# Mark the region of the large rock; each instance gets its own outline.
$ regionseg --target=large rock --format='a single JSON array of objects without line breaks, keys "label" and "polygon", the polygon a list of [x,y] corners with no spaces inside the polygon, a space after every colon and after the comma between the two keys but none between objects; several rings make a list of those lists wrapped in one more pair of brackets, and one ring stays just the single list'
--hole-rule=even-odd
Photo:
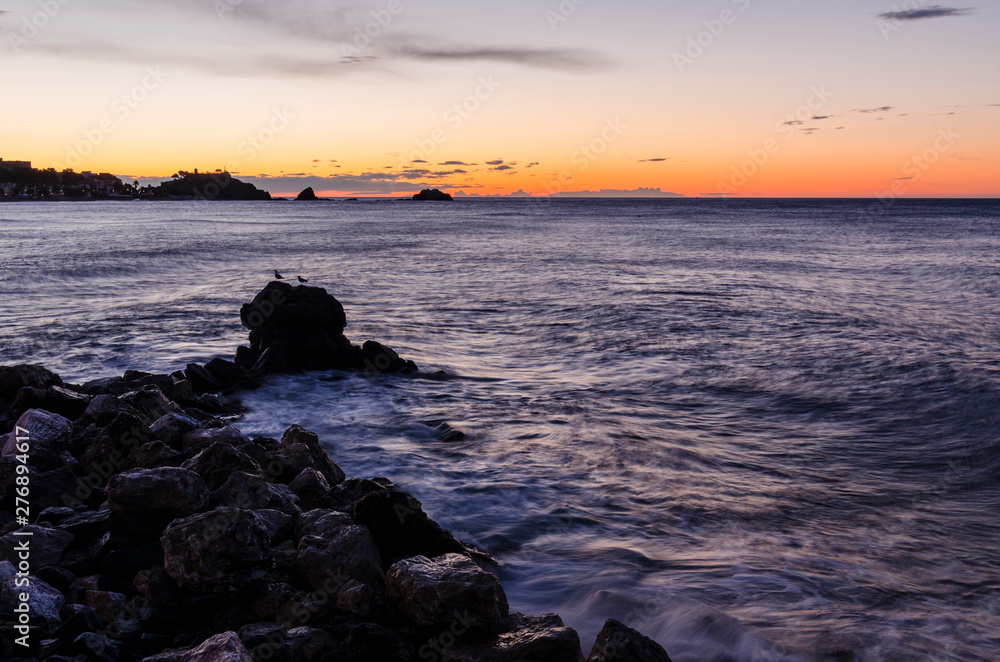
[{"label": "large rock", "polygon": [[129,455],[140,446],[155,440],[153,433],[141,419],[128,413],[119,414],[97,434],[81,455],[80,462],[82,468],[102,485],[113,475],[122,469]]},{"label": "large rock", "polygon": [[11,401],[20,389],[27,386],[44,389],[50,386],[64,386],[63,382],[59,376],[40,365],[17,365],[13,366],[0,366],[0,400]]},{"label": "large rock", "polygon": [[210,490],[215,490],[221,487],[231,476],[233,472],[239,471],[254,475],[261,475],[262,471],[257,462],[228,443],[215,443],[207,448],[181,466],[198,474],[204,479]]},{"label": "large rock", "polygon": [[383,578],[379,554],[368,530],[360,526],[344,526],[323,537],[313,536],[303,537],[298,545],[297,566],[300,574],[315,590],[330,589],[330,582],[334,581],[333,593],[341,585],[352,579],[371,585],[381,585]]},{"label": "large rock", "polygon": [[199,428],[199,422],[186,414],[171,412],[156,420],[149,428],[157,439],[177,450],[181,449],[184,435]]},{"label": "large rock", "polygon": [[250,511],[230,508],[222,508],[175,521],[165,530],[161,538],[165,558],[164,565],[168,574],[181,587],[201,591],[236,590],[255,577],[261,576],[271,561],[270,534],[266,525]]},{"label": "large rock", "polygon": [[419,627],[450,627],[460,618],[463,628],[470,631],[497,632],[509,611],[507,599],[497,577],[481,569],[467,557],[456,554],[448,554],[430,559],[418,556],[396,562],[386,574],[386,594],[391,603]]},{"label": "large rock", "polygon": [[316,201],[319,199],[316,195],[312,187],[307,187],[297,196],[296,201]]},{"label": "large rock", "polygon": [[240,471],[233,471],[222,485],[211,494],[211,502],[212,506],[232,507],[251,510],[273,509],[292,515],[299,513],[295,494],[285,485],[268,483],[263,477]]},{"label": "large rock", "polygon": [[249,439],[237,429],[229,426],[218,428],[197,429],[184,434],[182,438],[182,446],[183,450],[197,453],[215,444],[226,443],[236,447],[249,443]]},{"label": "large rock", "polygon": [[345,480],[345,473],[329,456],[320,444],[318,436],[297,425],[292,425],[283,433],[278,450],[272,454],[274,462],[282,469],[281,478],[282,482],[289,482],[301,474],[304,469],[314,469],[322,475],[329,486],[336,486]]},{"label": "large rock", "polygon": [[352,515],[355,521],[369,528],[384,559],[388,562],[401,558],[418,555],[433,557],[451,553],[465,553],[465,547],[449,533],[424,513],[420,502],[410,495],[393,487],[380,487],[380,489],[364,496],[355,504]]},{"label": "large rock", "polygon": [[96,422],[98,425],[105,426],[111,422],[116,416],[122,413],[127,413],[138,418],[143,414],[130,405],[122,401],[118,396],[111,394],[101,394],[93,397],[84,413],[84,417],[89,420]]},{"label": "large rock", "polygon": [[28,587],[22,585],[25,578],[17,577],[11,577],[0,585],[0,600],[3,604],[5,613],[9,614],[12,609],[21,603],[20,597],[22,593],[27,593],[29,597],[27,602],[31,619],[31,624],[45,634],[52,634],[61,624],[60,612],[65,602],[65,597],[61,593],[36,577],[28,576]]},{"label": "large rock", "polygon": [[[574,629],[565,627],[560,617],[555,614],[533,617],[513,613],[504,624],[504,631],[496,639],[448,646],[455,632],[448,630],[434,638],[418,651],[428,656],[435,650],[442,651],[441,662],[518,662],[533,661],[558,662],[579,662],[583,659],[579,636]],[[454,629],[461,635],[461,624]]]},{"label": "large rock", "polygon": [[453,197],[449,194],[438,189],[423,189],[420,193],[416,194],[411,198],[415,201],[453,201]]},{"label": "large rock", "polygon": [[586,662],[671,662],[671,658],[659,644],[633,629],[614,619],[607,619]]},{"label": "large rock", "polygon": [[198,646],[186,651],[170,651],[157,655],[145,658],[142,662],[255,662],[243,644],[236,632],[228,632],[211,637]]},{"label": "large rock", "polygon": [[106,489],[109,506],[112,510],[121,510],[139,513],[146,513],[167,519],[182,517],[198,512],[206,508],[209,503],[209,491],[203,479],[196,473],[187,469],[171,467],[149,469],[139,469],[113,476],[108,482]]},{"label": "large rock", "polygon": [[29,464],[42,470],[55,469],[61,462],[61,454],[70,440],[73,430],[73,424],[62,416],[38,409],[31,409],[22,414],[17,421],[14,433],[9,435],[0,455],[7,457],[21,455],[18,451],[18,427],[23,438],[23,431],[27,431],[29,449],[27,455]]},{"label": "large rock", "polygon": [[64,416],[69,419],[74,420],[82,415],[89,405],[91,397],[57,386],[51,386],[46,389],[28,386],[21,389],[17,394],[7,413],[8,418],[16,418],[30,409],[41,409]]},{"label": "large rock", "polygon": [[27,541],[30,549],[30,560],[32,568],[40,568],[59,563],[65,550],[73,543],[75,536],[65,531],[36,525],[28,525],[0,537],[0,558],[16,562],[20,555],[15,550]]}]

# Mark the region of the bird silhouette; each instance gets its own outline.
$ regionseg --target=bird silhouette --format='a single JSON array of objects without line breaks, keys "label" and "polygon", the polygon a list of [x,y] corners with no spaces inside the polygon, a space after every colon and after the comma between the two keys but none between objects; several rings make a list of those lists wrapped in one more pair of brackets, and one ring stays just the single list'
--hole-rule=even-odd
[{"label": "bird silhouette", "polygon": [[298,282],[302,283],[306,283],[309,281],[301,276],[297,276],[297,278]]},{"label": "bird silhouette", "polygon": [[285,278],[276,270],[274,270],[274,277],[279,280],[283,280]]}]

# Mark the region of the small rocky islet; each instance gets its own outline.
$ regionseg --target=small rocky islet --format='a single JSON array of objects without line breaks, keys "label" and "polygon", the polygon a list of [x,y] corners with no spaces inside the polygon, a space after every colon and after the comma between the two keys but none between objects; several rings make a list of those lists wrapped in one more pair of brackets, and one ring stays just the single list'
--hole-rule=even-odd
[{"label": "small rocky islet", "polygon": [[[579,635],[556,615],[528,616],[511,611],[489,554],[462,543],[423,512],[420,502],[385,478],[348,478],[312,432],[292,424],[279,439],[249,437],[232,425],[242,410],[232,394],[259,385],[268,375],[303,370],[339,370],[398,375],[418,374],[418,367],[377,341],[353,346],[343,333],[347,321],[341,304],[321,288],[274,281],[241,308],[241,322],[250,331],[249,344],[238,349],[234,361],[217,359],[167,375],[135,371],[77,386],[39,365],[0,366],[0,487],[0,596],[7,607],[0,615],[3,660],[126,662],[298,662],[409,662],[583,662]],[[586,662],[670,662],[664,648],[618,621],[607,620]],[[25,462],[29,467],[29,522],[15,520],[17,493]],[[12,608],[26,597],[27,631]],[[29,568],[18,559],[26,538],[30,544]]]}]

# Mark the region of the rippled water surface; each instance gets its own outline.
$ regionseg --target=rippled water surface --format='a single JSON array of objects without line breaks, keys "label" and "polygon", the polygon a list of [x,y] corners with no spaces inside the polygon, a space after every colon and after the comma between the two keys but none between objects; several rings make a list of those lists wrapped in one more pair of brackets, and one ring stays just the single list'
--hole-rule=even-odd
[{"label": "rippled water surface", "polygon": [[[998,660],[1000,655],[1000,210],[998,202],[901,202],[870,217],[871,203],[844,201],[462,201],[450,205],[391,202],[329,203],[13,203],[0,205],[0,363],[38,361],[77,382],[137,367],[165,371],[232,352],[245,338],[237,313],[276,269],[326,288],[346,305],[351,340],[380,339],[430,371],[443,369],[457,377],[447,380],[369,378],[322,373],[277,378],[244,399],[252,409],[240,426],[248,433],[276,435],[293,422],[317,431],[348,475],[386,475],[419,497],[436,520],[499,558],[512,608],[529,612],[559,611],[589,645],[606,616],[618,617],[659,640],[675,660]],[[466,441],[445,444],[425,423],[442,419],[469,434]]]}]

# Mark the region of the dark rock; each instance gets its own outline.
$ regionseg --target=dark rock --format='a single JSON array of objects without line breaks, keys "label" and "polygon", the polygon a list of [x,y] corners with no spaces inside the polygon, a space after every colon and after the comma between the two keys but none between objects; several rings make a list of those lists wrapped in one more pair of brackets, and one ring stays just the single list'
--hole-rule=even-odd
[{"label": "dark rock", "polygon": [[64,506],[52,506],[44,509],[38,516],[37,523],[41,524],[46,523],[55,525],[76,514],[76,511],[72,508]]},{"label": "dark rock", "polygon": [[291,515],[299,512],[296,496],[288,486],[269,483],[263,477],[240,471],[234,471],[219,488],[212,493],[211,502],[212,507],[224,506],[251,510],[274,509]]},{"label": "dark rock", "polygon": [[349,478],[339,485],[332,488],[330,494],[331,505],[334,509],[345,512],[352,512],[361,499],[369,494],[383,492],[387,487],[383,484],[369,479],[355,478]]},{"label": "dark rock", "polygon": [[143,662],[254,662],[252,658],[240,639],[236,632],[227,632],[209,638],[196,647],[186,651],[169,651],[153,656],[145,658]]},{"label": "dark rock", "polygon": [[323,507],[329,503],[330,485],[321,473],[312,468],[306,468],[287,485],[299,498],[300,504],[304,510],[311,510]]},{"label": "dark rock", "polygon": [[316,509],[302,514],[298,519],[295,529],[295,539],[300,539],[305,536],[314,536],[325,538],[333,534],[335,530],[355,524],[349,514],[337,511]]},{"label": "dark rock", "polygon": [[[58,467],[62,462],[60,454],[66,447],[72,434],[73,426],[71,422],[62,416],[38,409],[30,409],[17,418],[16,427],[28,431],[29,464],[43,471]],[[20,454],[17,449],[19,444],[16,434],[10,434],[0,454],[3,457],[12,457]]]},{"label": "dark rock", "polygon": [[228,508],[219,509],[175,521],[167,527],[161,539],[165,556],[164,568],[180,587],[204,591],[230,590],[241,587],[268,567],[271,560],[270,534],[265,524],[250,511]]},{"label": "dark rock", "polygon": [[50,386],[64,386],[63,382],[59,376],[40,365],[16,365],[12,366],[0,366],[0,399],[9,401],[13,399],[19,390],[24,387],[32,387],[44,389]]},{"label": "dark rock", "polygon": [[55,565],[48,565],[35,570],[34,575],[57,590],[65,594],[69,589],[72,583],[76,577],[73,572],[63,567]]},{"label": "dark rock", "polygon": [[7,411],[7,417],[14,420],[30,409],[40,409],[63,416],[72,420],[80,417],[86,409],[90,401],[90,396],[77,393],[58,386],[51,386],[46,389],[27,386],[20,389]]},{"label": "dark rock", "polygon": [[310,468],[317,470],[326,480],[331,487],[337,485],[345,480],[345,474],[333,461],[321,446],[317,435],[304,429],[296,424],[286,430],[281,439],[278,450],[273,453],[273,458],[283,469],[281,482],[289,482],[299,475],[304,470]]},{"label": "dark rock", "polygon": [[237,446],[248,443],[249,439],[238,430],[230,426],[218,428],[197,429],[183,435],[182,446],[184,450],[196,453],[217,444],[227,444]]},{"label": "dark rock", "polygon": [[394,563],[386,575],[386,594],[390,602],[419,627],[450,627],[461,615],[463,627],[471,631],[497,632],[503,619],[508,615],[507,599],[497,577],[481,569],[467,557],[456,554],[449,554],[429,559],[420,555]]},{"label": "dark rock", "polygon": [[[31,476],[30,495],[33,510],[43,511],[48,508],[58,506],[76,507],[81,501],[75,497],[82,495],[83,499],[93,496],[89,488],[77,484],[78,476],[70,466],[63,466],[58,468],[40,473],[36,473]],[[10,494],[15,485],[11,483],[5,487]]]},{"label": "dark rock", "polygon": [[312,187],[307,187],[297,196],[296,201],[317,201],[318,199]]},{"label": "dark rock", "polygon": [[19,597],[23,593],[27,593],[29,597],[27,602],[31,619],[31,625],[46,635],[52,634],[61,624],[60,612],[65,602],[63,594],[36,577],[32,576],[27,577],[31,589],[26,591],[25,587],[18,585],[25,579],[17,576],[6,579],[0,587],[0,601],[5,605],[11,606],[21,604]]},{"label": "dark rock", "polygon": [[223,389],[222,385],[218,383],[212,373],[203,366],[193,363],[187,365],[184,372],[187,379],[191,384],[194,392],[199,394],[219,392]]},{"label": "dark rock", "polygon": [[7,559],[15,559],[19,556],[14,550],[27,540],[30,546],[31,563],[33,567],[43,567],[49,565],[57,565],[60,561],[65,550],[72,544],[75,539],[73,535],[62,530],[35,525],[28,525],[0,537],[0,558]]},{"label": "dark rock", "polygon": [[107,532],[110,515],[110,510],[106,508],[96,510],[86,510],[66,519],[54,527],[72,534],[82,540],[91,540],[99,537]]},{"label": "dark rock", "polygon": [[295,590],[291,585],[281,582],[277,582],[268,584],[264,591],[251,602],[250,606],[253,611],[259,618],[270,621],[280,622],[277,618],[277,611],[284,605],[294,596]]},{"label": "dark rock", "polygon": [[249,330],[250,354],[259,357],[250,372],[262,375],[284,372],[330,369],[353,370],[361,369],[359,352],[343,335],[346,319],[342,305],[322,288],[307,286],[294,286],[281,281],[272,281],[249,303],[241,308],[241,323]]},{"label": "dark rock", "polygon": [[338,609],[347,613],[366,618],[383,607],[382,592],[371,586],[354,579],[351,579],[341,586],[336,595]]},{"label": "dark rock", "polygon": [[286,637],[286,645],[290,648],[291,658],[296,661],[313,662],[319,661],[335,644],[333,637],[328,633],[319,629],[308,627],[298,627],[288,631]]},{"label": "dark rock", "polygon": [[114,418],[111,423],[101,430],[83,453],[80,459],[81,469],[87,473],[89,478],[96,479],[96,483],[92,482],[91,486],[103,486],[110,477],[121,470],[128,456],[136,449],[144,444],[155,440],[151,431],[141,419],[127,413],[121,413]]},{"label": "dark rock", "polygon": [[132,547],[110,551],[104,557],[101,563],[103,568],[109,571],[119,571],[127,575],[132,572],[149,569],[164,563],[164,554],[161,543],[157,541],[143,544]]},{"label": "dark rock", "polygon": [[259,476],[262,472],[261,468],[255,461],[228,443],[217,442],[208,447],[197,455],[183,464],[182,468],[195,472],[202,477],[210,490],[217,490],[231,478],[231,474],[237,471]]},{"label": "dark rock", "polygon": [[177,451],[183,447],[182,442],[184,435],[199,428],[199,422],[186,414],[171,412],[156,420],[149,428],[156,438]]},{"label": "dark rock", "polygon": [[88,632],[80,635],[74,640],[73,644],[74,652],[84,656],[88,660],[94,662],[117,662],[121,653],[119,647],[108,638],[95,633]]},{"label": "dark rock", "polygon": [[425,514],[419,501],[410,495],[396,488],[383,488],[363,497],[355,506],[352,513],[354,520],[370,529],[382,556],[387,562],[415,555],[434,557],[450,553],[466,553],[466,548],[449,533]]},{"label": "dark rock", "polygon": [[422,424],[434,430],[440,440],[449,443],[463,441],[467,439],[467,435],[463,432],[453,427],[447,421],[424,421]]},{"label": "dark rock", "polygon": [[367,375],[389,374],[403,372],[416,372],[417,368],[414,362],[402,360],[395,351],[375,341],[366,341],[362,347],[361,354],[363,369]]},{"label": "dark rock", "polygon": [[[83,605],[68,605],[63,611],[63,622],[53,633],[54,637],[63,641],[71,642],[84,632],[101,632],[107,627],[107,620],[101,616],[97,610]],[[68,608],[72,606],[72,611]]]},{"label": "dark rock", "polygon": [[386,627],[372,623],[362,623],[353,628],[344,642],[344,650],[342,654],[342,659],[348,659],[354,662],[408,662],[414,654],[414,647],[394,631]]},{"label": "dark rock", "polygon": [[272,509],[257,509],[253,512],[263,523],[268,532],[271,541],[275,541],[290,538],[293,533],[294,528],[293,523],[293,517],[281,511]]},{"label": "dark rock", "polygon": [[146,599],[154,606],[162,606],[172,604],[179,598],[180,592],[176,582],[170,577],[162,566],[154,566],[148,569],[138,572],[133,581],[133,585],[140,595]]},{"label": "dark rock", "polygon": [[136,469],[153,469],[161,467],[177,467],[183,460],[183,455],[162,441],[158,440],[140,446],[127,457],[122,468],[124,472]]},{"label": "dark rock", "polygon": [[297,566],[300,574],[314,589],[329,589],[331,580],[339,587],[351,579],[377,586],[382,584],[384,578],[379,554],[368,530],[361,526],[346,526],[334,530],[327,537],[307,536],[301,539],[298,548]]},{"label": "dark rock", "polygon": [[412,199],[415,201],[453,201],[453,197],[449,194],[441,191],[438,189],[424,189],[419,193],[414,195]]},{"label": "dark rock", "polygon": [[252,381],[245,370],[234,362],[219,358],[214,358],[206,364],[205,368],[213,378],[213,381],[221,386],[223,390],[248,384]]},{"label": "dark rock", "polygon": [[168,467],[152,469],[138,469],[114,476],[108,482],[106,490],[109,506],[113,510],[146,513],[168,519],[182,517],[201,511],[209,505],[209,489],[199,474],[184,468]]},{"label": "dark rock", "polygon": [[159,387],[153,385],[149,385],[121,395],[120,399],[142,413],[148,422],[152,423],[170,412],[181,413],[182,409],[176,404],[170,401]]},{"label": "dark rock", "polygon": [[127,413],[137,418],[141,417],[141,413],[130,405],[122,401],[118,396],[109,394],[104,394],[93,397],[84,413],[84,417],[97,423],[98,425],[105,426],[111,422],[118,414]]},{"label": "dark rock", "polygon": [[614,619],[608,619],[605,623],[586,662],[672,662],[666,651],[659,644],[631,628]]},{"label": "dark rock", "polygon": [[280,625],[273,623],[258,623],[245,626],[239,629],[237,633],[246,648],[250,649],[269,644],[273,646],[279,646],[284,644],[287,632],[286,628]]},{"label": "dark rock", "polygon": [[102,618],[109,622],[116,620],[128,611],[129,597],[123,594],[107,591],[101,591],[91,590],[84,593],[84,604],[98,612]]}]

